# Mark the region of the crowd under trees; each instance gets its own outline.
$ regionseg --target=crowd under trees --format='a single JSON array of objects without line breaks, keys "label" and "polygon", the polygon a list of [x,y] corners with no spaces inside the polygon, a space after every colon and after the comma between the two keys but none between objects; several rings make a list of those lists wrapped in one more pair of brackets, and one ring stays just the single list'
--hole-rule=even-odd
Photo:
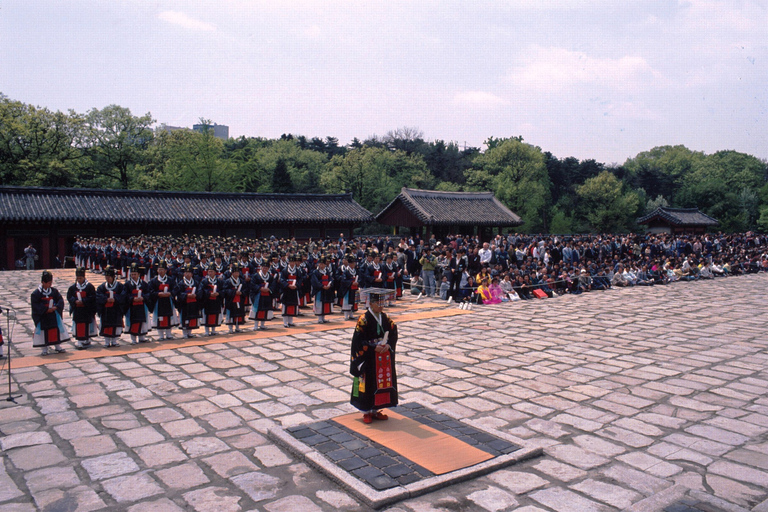
[{"label": "crowd under trees", "polygon": [[488,190],[525,221],[519,230],[530,233],[628,232],[637,229],[635,219],[659,206],[696,207],[720,221],[719,229],[727,232],[768,231],[768,162],[747,154],[726,150],[707,155],[681,146],[661,146],[639,154],[620,165],[567,157],[562,159],[517,137],[487,139],[482,149],[439,140],[430,141],[416,128],[402,128],[342,146],[335,137],[317,138],[286,134],[277,139],[242,137],[224,141],[215,137],[212,129],[205,131],[155,129],[152,115],[134,116],[128,108],[112,105],[84,113],[60,112],[19,102],[0,94],[0,185],[88,188],[278,193],[352,193],[355,200],[376,215],[404,187],[450,191]]}]

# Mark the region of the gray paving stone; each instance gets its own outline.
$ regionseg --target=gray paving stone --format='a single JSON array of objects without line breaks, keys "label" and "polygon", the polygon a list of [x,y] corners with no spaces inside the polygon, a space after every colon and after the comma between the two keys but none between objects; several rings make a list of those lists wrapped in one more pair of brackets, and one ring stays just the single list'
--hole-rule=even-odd
[{"label": "gray paving stone", "polygon": [[514,493],[518,495],[525,494],[533,490],[549,485],[550,482],[534,474],[521,471],[500,470],[487,475],[490,480],[509,489]]},{"label": "gray paving stone", "polygon": [[139,471],[138,465],[124,452],[118,452],[83,460],[82,459],[81,464],[88,473],[92,480],[101,480]]},{"label": "gray paving stone", "polygon": [[14,448],[44,444],[53,443],[51,436],[46,432],[39,431],[35,432],[26,432],[8,435],[0,440],[0,448],[4,451],[8,451]]},{"label": "gray paving stone", "polygon": [[518,501],[514,498],[512,494],[496,487],[489,487],[487,489],[476,491],[466,497],[477,506],[485,510],[492,512],[496,512],[504,510],[510,510],[519,505]]},{"label": "gray paving stone", "polygon": [[225,453],[221,453],[201,459],[212,468],[216,473],[225,478],[249,472],[254,472],[259,469],[254,463],[249,460],[246,456],[239,452],[229,452]]},{"label": "gray paving stone", "polygon": [[98,435],[100,436],[86,437],[79,437],[70,441],[78,457],[88,457],[115,452],[117,448],[111,437],[107,435]]},{"label": "gray paving stone", "polygon": [[202,489],[188,492],[182,496],[196,512],[207,512],[213,510],[224,512],[238,512],[243,509],[239,504],[242,498],[226,487],[214,486]]},{"label": "gray paving stone", "polygon": [[322,512],[322,509],[305,496],[295,495],[291,495],[269,503],[264,503],[263,508],[269,512],[293,512],[297,511],[308,512]]},{"label": "gray paving stone", "polygon": [[34,499],[39,509],[47,511],[70,510],[80,512],[86,512],[103,509],[107,506],[94,490],[84,486],[80,486],[72,489],[51,489],[35,494]]},{"label": "gray paving stone", "polygon": [[149,468],[154,468],[177,462],[181,462],[187,460],[187,456],[174,444],[169,442],[151,445],[141,446],[134,449],[136,453]]},{"label": "gray paving stone", "polygon": [[8,453],[8,457],[15,467],[21,470],[26,471],[54,465],[58,464],[66,460],[66,458],[59,448],[52,444],[44,444],[40,445],[18,448],[12,450]]},{"label": "gray paving stone", "polygon": [[571,512],[577,510],[581,512],[607,512],[611,509],[606,506],[590,500],[568,490],[557,487],[536,491],[529,495],[532,499],[559,512]]},{"label": "gray paving stone", "polygon": [[24,496],[24,494],[6,472],[4,467],[0,465],[0,502],[3,502]]},{"label": "gray paving stone", "polygon": [[671,485],[668,481],[620,464],[616,464],[609,467],[600,469],[600,474],[605,477],[626,485],[631,488],[645,495],[651,495],[660,492]]},{"label": "gray paving stone", "polygon": [[244,473],[234,476],[230,479],[234,484],[245,492],[253,501],[258,502],[268,499],[274,498],[278,494],[281,481],[277,478],[261,472],[256,471],[254,472]]},{"label": "gray paving stone", "polygon": [[61,438],[69,440],[84,437],[91,437],[101,434],[91,423],[86,420],[82,420],[76,422],[55,426],[54,429]]},{"label": "gray paving stone", "polygon": [[128,475],[106,480],[101,483],[104,489],[119,503],[136,501],[163,493],[163,489],[146,473],[140,473],[135,475]]},{"label": "gray paving stone", "polygon": [[643,498],[642,495],[631,490],[622,488],[622,487],[591,479],[587,479],[572,486],[571,488],[618,509],[624,509]]},{"label": "gray paving stone", "polygon": [[155,475],[167,486],[174,489],[190,489],[210,482],[203,472],[201,468],[193,462],[175,466],[155,472]]},{"label": "gray paving stone", "polygon": [[57,488],[61,489],[76,487],[82,483],[73,468],[68,466],[60,467],[53,467],[45,468],[29,472],[24,475],[28,489],[34,494],[48,489]]},{"label": "gray paving stone", "polygon": [[157,500],[144,502],[128,507],[126,512],[182,512],[185,510],[167,498],[162,498]]},{"label": "gray paving stone", "polygon": [[224,442],[214,437],[200,437],[181,441],[181,445],[185,452],[191,457],[195,458],[205,455],[209,455],[229,450],[229,446]]}]

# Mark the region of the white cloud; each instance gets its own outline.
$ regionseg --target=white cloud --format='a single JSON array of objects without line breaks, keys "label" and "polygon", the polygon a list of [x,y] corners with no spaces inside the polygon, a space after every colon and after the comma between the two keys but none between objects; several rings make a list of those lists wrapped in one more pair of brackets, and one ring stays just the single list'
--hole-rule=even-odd
[{"label": "white cloud", "polygon": [[316,24],[312,24],[304,29],[303,32],[304,36],[308,39],[316,40],[319,39],[322,34],[322,30],[320,26]]},{"label": "white cloud", "polygon": [[475,109],[482,108],[493,108],[507,104],[507,101],[491,93],[483,91],[467,91],[456,93],[452,99],[452,104],[457,107],[470,107]]},{"label": "white cloud", "polygon": [[216,26],[210,23],[194,19],[182,12],[176,11],[164,11],[159,13],[158,18],[169,23],[181,26],[188,29],[199,31],[216,31]]},{"label": "white cloud", "polygon": [[513,68],[507,77],[514,86],[526,89],[557,91],[570,88],[580,84],[602,84],[624,90],[635,89],[655,81],[663,80],[662,75],[653,69],[643,57],[628,55],[617,59],[592,57],[582,52],[573,51],[562,48],[547,48],[537,47],[528,52],[530,56],[520,65]]}]

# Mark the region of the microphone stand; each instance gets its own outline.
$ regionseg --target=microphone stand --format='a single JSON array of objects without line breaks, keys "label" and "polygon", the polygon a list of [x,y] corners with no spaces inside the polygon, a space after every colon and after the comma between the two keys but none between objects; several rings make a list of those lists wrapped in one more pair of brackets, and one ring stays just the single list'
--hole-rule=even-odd
[{"label": "microphone stand", "polygon": [[6,321],[8,340],[8,397],[6,401],[16,404],[15,398],[12,394],[12,377],[11,379],[12,342],[10,328],[10,317],[7,309],[4,310],[0,307],[0,316],[4,311],[6,314]]}]

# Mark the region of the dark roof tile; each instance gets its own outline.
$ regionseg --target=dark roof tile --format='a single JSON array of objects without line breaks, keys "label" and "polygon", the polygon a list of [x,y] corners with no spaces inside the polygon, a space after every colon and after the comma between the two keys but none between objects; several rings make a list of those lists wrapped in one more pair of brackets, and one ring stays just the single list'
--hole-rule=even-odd
[{"label": "dark roof tile", "polygon": [[671,224],[678,226],[684,225],[687,226],[704,226],[717,225],[719,221],[701,212],[696,208],[681,208],[659,207],[651,213],[637,219],[638,224],[644,224],[655,218],[659,218],[665,220]]},{"label": "dark roof tile", "polygon": [[180,223],[194,222],[239,224],[260,223],[309,223],[326,222],[365,223],[373,220],[371,213],[354,201],[351,195],[222,193],[119,190],[9,187],[0,187],[0,222],[46,222],[97,223],[101,222]]},{"label": "dark roof tile", "polygon": [[412,189],[404,187],[399,195],[377,215],[375,219],[380,220],[400,205],[408,210],[426,225],[467,225],[490,226],[516,226],[522,224],[522,219],[497,200],[492,192],[449,192]]}]

